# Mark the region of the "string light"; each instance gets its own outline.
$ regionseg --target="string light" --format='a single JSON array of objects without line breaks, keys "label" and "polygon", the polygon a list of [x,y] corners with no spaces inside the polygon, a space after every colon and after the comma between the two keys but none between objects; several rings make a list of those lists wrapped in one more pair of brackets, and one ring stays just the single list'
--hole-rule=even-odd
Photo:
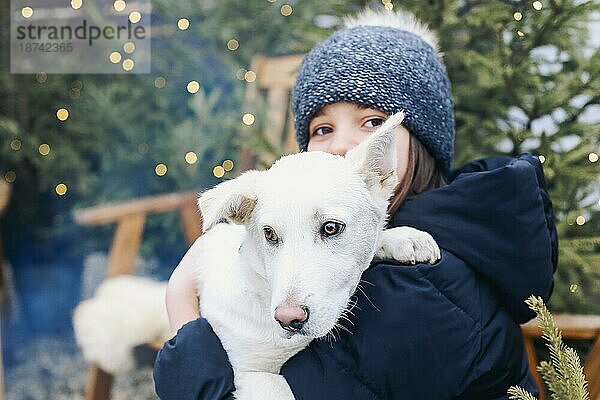
[{"label": "string light", "polygon": [[255,120],[255,119],[254,115],[250,113],[247,113],[243,115],[242,120],[244,124],[249,126],[253,124]]},{"label": "string light", "polygon": [[534,1],[532,5],[534,9],[538,11],[542,9],[543,5],[541,1]]},{"label": "string light", "polygon": [[83,5],[82,0],[71,0],[71,2],[70,3],[72,8],[76,10],[82,7],[82,3]]},{"label": "string light", "polygon": [[188,92],[192,94],[194,94],[198,92],[200,88],[200,84],[197,81],[193,80],[189,82],[186,87]]},{"label": "string light", "polygon": [[569,288],[570,292],[572,293],[576,293],[578,289],[578,285],[576,284],[571,284]]},{"label": "string light", "polygon": [[544,155],[539,155],[538,158],[540,162],[541,163],[543,164],[545,162],[546,158]]},{"label": "string light", "polygon": [[50,152],[50,147],[48,144],[44,143],[42,143],[38,148],[38,152],[43,156],[47,156]]},{"label": "string light", "polygon": [[47,73],[43,72],[40,72],[36,74],[36,79],[38,83],[43,83],[47,82]]},{"label": "string light", "polygon": [[218,178],[224,177],[225,171],[223,167],[219,165],[220,166],[215,166],[213,169],[213,175]]},{"label": "string light", "polygon": [[196,152],[190,151],[186,153],[185,157],[185,161],[189,164],[191,165],[196,163],[198,159]]},{"label": "string light", "polygon": [[523,37],[525,36],[524,31],[523,33],[520,29],[519,31],[518,29],[517,34],[519,37]]},{"label": "string light", "polygon": [[135,44],[131,42],[128,42],[124,44],[123,48],[126,53],[130,54],[134,52],[135,50]]},{"label": "string light", "polygon": [[580,226],[584,225],[586,221],[584,216],[581,216],[581,215],[576,218],[576,224]]},{"label": "string light", "polygon": [[224,169],[224,170],[228,172],[232,170],[234,166],[234,164],[232,160],[231,160],[228,159],[223,161],[222,165]]},{"label": "string light", "polygon": [[382,2],[384,5],[389,3],[392,1],[390,0],[382,0]]},{"label": "string light", "polygon": [[15,182],[16,178],[16,174],[15,171],[9,170],[4,175],[6,182],[11,183]]},{"label": "string light", "polygon": [[126,4],[125,1],[119,0],[118,0],[113,3],[113,7],[117,12],[121,12],[122,11],[126,8]]},{"label": "string light", "polygon": [[139,12],[135,11],[129,14],[129,18],[130,22],[134,24],[140,21],[141,19],[141,15]]},{"label": "string light", "polygon": [[518,11],[513,14],[513,18],[517,21],[521,21],[523,17],[523,14],[520,12]]},{"label": "string light", "polygon": [[386,3],[384,6],[388,11],[392,11],[393,9],[393,4],[390,2]]},{"label": "string light", "polygon": [[230,39],[227,43],[227,47],[230,51],[234,51],[238,49],[239,47],[239,42],[235,39]]},{"label": "string light", "polygon": [[23,7],[21,11],[22,16],[27,19],[31,17],[32,16],[34,12],[32,8],[30,7]]},{"label": "string light", "polygon": [[177,23],[178,28],[181,30],[186,30],[188,29],[190,25],[190,21],[186,18],[180,18]]},{"label": "string light", "polygon": [[57,110],[56,115],[57,117],[60,121],[64,121],[68,119],[69,115],[69,111],[65,108],[61,108]]},{"label": "string light", "polygon": [[21,148],[22,144],[21,140],[17,139],[13,139],[10,144],[11,149],[15,151],[19,151]]},{"label": "string light", "polygon": [[282,15],[287,17],[288,16],[292,14],[293,10],[291,6],[287,4],[286,4],[281,7],[280,11]]},{"label": "string light", "polygon": [[143,155],[147,153],[149,149],[149,147],[147,143],[142,143],[138,145],[138,152]]},{"label": "string light", "polygon": [[56,184],[55,191],[58,195],[62,196],[66,194],[68,189],[66,184],[62,183]]},{"label": "string light", "polygon": [[168,170],[166,165],[162,163],[158,163],[155,168],[155,172],[157,176],[163,176],[167,173],[167,169]]},{"label": "string light", "polygon": [[597,162],[599,158],[598,154],[597,154],[593,152],[588,155],[588,157],[589,161],[593,163]]},{"label": "string light", "polygon": [[122,66],[125,71],[131,71],[134,67],[134,61],[131,59],[125,59],[123,62]]},{"label": "string light", "polygon": [[253,71],[246,71],[244,75],[244,80],[250,83],[255,81],[256,79],[256,73]]},{"label": "string light", "polygon": [[114,64],[116,64],[120,62],[122,58],[121,54],[120,53],[115,51],[115,52],[110,53],[109,58],[110,61]]},{"label": "string light", "polygon": [[154,86],[157,88],[164,88],[166,85],[166,80],[164,77],[160,76],[154,79]]}]

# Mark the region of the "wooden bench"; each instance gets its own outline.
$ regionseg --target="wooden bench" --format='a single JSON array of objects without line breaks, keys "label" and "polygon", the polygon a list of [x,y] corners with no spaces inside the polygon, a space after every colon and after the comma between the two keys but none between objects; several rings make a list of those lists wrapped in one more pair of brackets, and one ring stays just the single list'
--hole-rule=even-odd
[{"label": "wooden bench", "polygon": [[[562,333],[563,339],[590,340],[593,342],[592,347],[585,359],[584,370],[588,386],[590,396],[590,400],[600,400],[600,316],[596,315],[580,315],[558,314],[553,316],[555,322],[557,327]],[[527,353],[530,370],[539,388],[543,388],[542,379],[536,368],[539,362],[537,354],[534,345],[534,339],[542,338],[542,331],[537,325],[537,320],[533,320],[522,326],[522,330],[525,346]],[[549,397],[543,392],[539,395],[539,400],[545,400]]]}]

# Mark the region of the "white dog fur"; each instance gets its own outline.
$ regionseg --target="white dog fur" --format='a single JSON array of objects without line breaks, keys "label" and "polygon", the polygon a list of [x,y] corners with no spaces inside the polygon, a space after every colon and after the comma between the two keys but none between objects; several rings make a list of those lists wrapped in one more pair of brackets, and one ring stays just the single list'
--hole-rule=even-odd
[{"label": "white dog fur", "polygon": [[[303,153],[284,157],[266,172],[251,171],[204,193],[199,200],[206,232],[188,251],[198,272],[198,290],[202,314],[208,320],[219,337],[233,367],[237,399],[294,399],[284,378],[278,374],[283,363],[314,339],[330,334],[340,317],[346,318],[350,296],[356,291],[361,275],[373,257],[394,259],[409,263],[434,261],[440,257],[439,249],[429,234],[407,227],[384,230],[388,200],[397,182],[396,171],[395,130],[404,116],[400,113],[389,118],[382,127],[344,157],[319,152]],[[87,361],[95,363],[108,373],[121,373],[134,367],[133,348],[145,342],[169,339],[169,324],[164,304],[165,284],[140,277],[122,276],[103,281],[92,299],[84,301],[76,308],[73,317],[75,336]],[[309,318],[299,332],[285,331],[274,318],[275,308],[286,301],[309,308]],[[327,220],[343,223],[345,228],[335,237],[323,237],[322,226]],[[267,242],[263,229],[269,225],[279,237],[279,243]],[[217,224],[223,217],[244,225]]]},{"label": "white dog fur", "polygon": [[96,290],[93,297],[80,303],[73,312],[73,325],[75,338],[87,362],[96,364],[105,371],[114,374],[126,372],[136,366],[132,348],[142,344],[155,341],[163,342],[169,338],[170,331],[167,313],[164,303],[166,283],[139,276],[123,275],[105,280]]},{"label": "white dog fur", "polygon": [[[403,119],[403,112],[392,116],[376,131],[344,157],[321,152],[300,153],[282,157],[267,171],[249,171],[204,193],[199,200],[206,233],[195,243],[193,251],[197,252],[198,290],[202,315],[208,320],[223,344],[233,368],[237,400],[294,399],[292,392],[279,371],[284,362],[306,346],[311,340],[329,335],[347,309],[351,295],[356,291],[361,275],[378,251],[378,256],[406,262],[424,261],[433,262],[440,257],[439,249],[429,234],[407,227],[384,230],[388,200],[397,184],[395,132]],[[308,318],[300,329],[284,329],[275,318],[276,308],[283,305],[307,309]],[[324,226],[332,221],[338,232],[327,237]],[[241,225],[217,224],[223,218]]]}]

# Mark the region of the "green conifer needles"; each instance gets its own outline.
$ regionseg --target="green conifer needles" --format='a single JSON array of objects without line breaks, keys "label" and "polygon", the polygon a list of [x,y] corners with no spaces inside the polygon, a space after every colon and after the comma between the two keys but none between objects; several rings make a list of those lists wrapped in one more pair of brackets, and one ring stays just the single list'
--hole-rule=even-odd
[{"label": "green conifer needles", "polygon": [[[547,386],[551,400],[589,400],[587,385],[579,357],[575,351],[563,343],[561,333],[556,327],[549,311],[540,297],[532,296],[525,303],[536,313],[539,324],[543,332],[543,339],[547,342],[547,346],[550,352],[550,362],[542,361],[537,368],[541,375],[543,380]],[[536,398],[520,387],[512,386],[508,391],[511,400],[531,400]]]}]

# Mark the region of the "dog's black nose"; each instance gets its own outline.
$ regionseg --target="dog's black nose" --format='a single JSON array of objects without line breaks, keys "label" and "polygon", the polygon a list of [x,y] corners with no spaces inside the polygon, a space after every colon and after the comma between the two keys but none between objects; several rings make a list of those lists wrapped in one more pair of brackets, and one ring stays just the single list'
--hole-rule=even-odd
[{"label": "dog's black nose", "polygon": [[300,331],[308,320],[309,316],[309,309],[305,306],[294,306],[285,303],[275,309],[275,318],[283,329],[292,332],[296,332]]}]

